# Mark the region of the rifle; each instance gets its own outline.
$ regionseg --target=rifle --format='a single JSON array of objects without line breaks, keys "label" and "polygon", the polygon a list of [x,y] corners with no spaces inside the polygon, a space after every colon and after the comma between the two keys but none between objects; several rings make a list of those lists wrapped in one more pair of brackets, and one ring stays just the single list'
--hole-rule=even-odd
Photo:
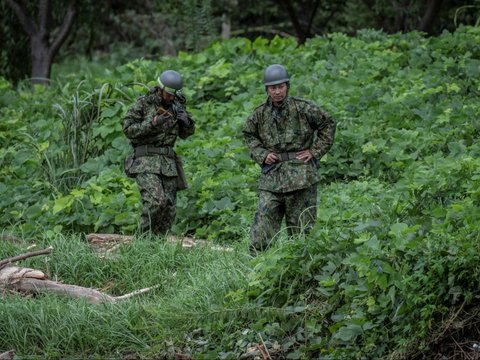
[{"label": "rifle", "polygon": [[161,106],[157,109],[156,114],[157,115],[161,116],[167,114],[169,116],[173,116],[173,114]]}]

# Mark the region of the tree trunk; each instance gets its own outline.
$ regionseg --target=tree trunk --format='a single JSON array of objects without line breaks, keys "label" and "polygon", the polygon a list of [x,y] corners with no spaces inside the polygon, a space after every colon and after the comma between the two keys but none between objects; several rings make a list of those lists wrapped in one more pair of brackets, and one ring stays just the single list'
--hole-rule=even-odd
[{"label": "tree trunk", "polygon": [[44,40],[41,36],[33,36],[31,39],[31,55],[32,59],[31,82],[33,83],[37,83],[44,84],[49,82],[52,64],[52,59],[49,53],[48,46]]},{"label": "tree trunk", "polygon": [[430,34],[432,33],[433,25],[438,15],[443,4],[443,0],[427,0],[427,7],[418,25],[417,29],[426,33]]},{"label": "tree trunk", "polygon": [[76,14],[75,1],[70,2],[62,23],[57,29],[51,29],[50,22],[52,9],[51,0],[40,0],[38,6],[38,14],[37,19],[29,15],[23,1],[5,0],[12,9],[18,18],[24,30],[30,37],[32,65],[31,77],[32,83],[48,84],[50,77],[52,63],[60,48],[66,39],[72,27]]}]

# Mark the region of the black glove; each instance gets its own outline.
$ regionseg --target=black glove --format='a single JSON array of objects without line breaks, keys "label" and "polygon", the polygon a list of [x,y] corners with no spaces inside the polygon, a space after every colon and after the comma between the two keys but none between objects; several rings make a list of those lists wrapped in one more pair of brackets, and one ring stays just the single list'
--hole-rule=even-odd
[{"label": "black glove", "polygon": [[176,117],[177,119],[181,124],[182,125],[186,127],[190,127],[191,126],[191,122],[190,119],[189,119],[186,111],[182,109],[181,109],[177,111],[177,115]]}]

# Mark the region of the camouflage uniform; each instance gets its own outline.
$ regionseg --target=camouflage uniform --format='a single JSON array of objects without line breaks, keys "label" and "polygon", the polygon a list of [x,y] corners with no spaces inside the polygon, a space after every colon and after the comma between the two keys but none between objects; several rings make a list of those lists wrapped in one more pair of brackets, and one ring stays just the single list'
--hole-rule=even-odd
[{"label": "camouflage uniform", "polygon": [[[150,231],[155,234],[164,235],[170,230],[176,214],[176,196],[178,188],[178,163],[182,160],[174,153],[173,147],[178,136],[183,139],[193,134],[195,130],[194,121],[188,116],[189,121],[191,125],[187,127],[177,120],[176,116],[178,108],[185,110],[185,97],[176,95],[174,102],[168,106],[163,103],[157,86],[144,96],[140,97],[132,107],[127,111],[123,124],[123,131],[130,140],[134,150],[134,155],[126,159],[125,170],[128,176],[135,178],[141,195],[143,208],[141,216],[140,232]],[[168,112],[166,116],[159,120],[155,126],[152,122],[153,118],[161,107]]]},{"label": "camouflage uniform", "polygon": [[[327,113],[311,102],[287,95],[281,106],[273,106],[270,96],[267,102],[259,106],[245,122],[243,131],[246,143],[251,153],[252,159],[262,167],[259,185],[259,201],[258,206],[251,229],[252,245],[257,250],[265,249],[280,228],[284,216],[286,220],[287,230],[289,235],[296,233],[302,228],[308,232],[313,225],[316,219],[317,183],[320,179],[317,170],[320,158],[330,149],[333,143],[335,132],[335,122]],[[310,149],[314,157],[308,164],[295,158],[297,151]],[[271,165],[264,164],[265,157],[271,152],[278,153],[281,160]]]}]

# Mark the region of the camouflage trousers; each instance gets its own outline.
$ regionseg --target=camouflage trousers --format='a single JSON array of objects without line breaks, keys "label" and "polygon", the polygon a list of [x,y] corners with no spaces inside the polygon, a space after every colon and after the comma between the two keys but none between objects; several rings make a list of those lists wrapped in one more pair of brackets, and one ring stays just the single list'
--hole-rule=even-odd
[{"label": "camouflage trousers", "polygon": [[252,250],[263,250],[268,248],[273,239],[280,231],[284,216],[288,235],[291,236],[298,233],[302,230],[307,234],[314,225],[316,218],[317,190],[317,183],[308,188],[285,193],[277,193],[260,190],[258,207],[253,222],[251,230],[251,246]]},{"label": "camouflage trousers", "polygon": [[140,173],[135,178],[140,192],[143,207],[141,216],[140,227],[140,232],[143,233],[150,231],[156,235],[164,235],[170,230],[176,215],[176,203],[177,181],[176,177],[166,177],[151,173]]}]

